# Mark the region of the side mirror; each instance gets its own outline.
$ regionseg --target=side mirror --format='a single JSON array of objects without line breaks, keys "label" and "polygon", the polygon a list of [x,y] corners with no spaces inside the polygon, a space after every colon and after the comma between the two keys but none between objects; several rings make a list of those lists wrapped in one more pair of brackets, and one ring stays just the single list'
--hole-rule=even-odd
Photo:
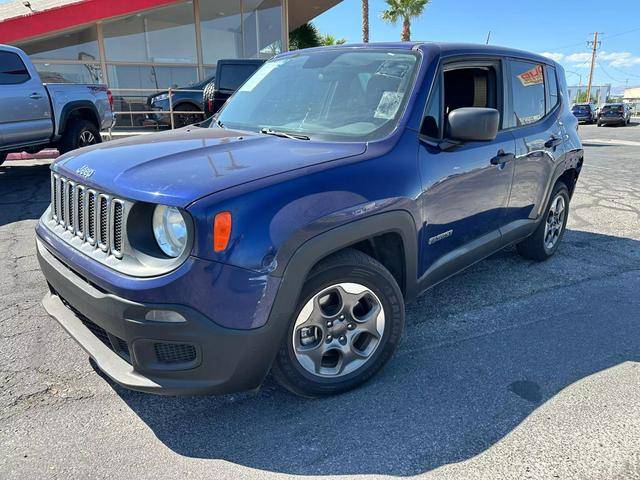
[{"label": "side mirror", "polygon": [[448,137],[454,140],[465,141],[490,141],[495,139],[498,132],[500,116],[498,110],[490,108],[470,107],[463,107],[451,111],[448,116]]}]

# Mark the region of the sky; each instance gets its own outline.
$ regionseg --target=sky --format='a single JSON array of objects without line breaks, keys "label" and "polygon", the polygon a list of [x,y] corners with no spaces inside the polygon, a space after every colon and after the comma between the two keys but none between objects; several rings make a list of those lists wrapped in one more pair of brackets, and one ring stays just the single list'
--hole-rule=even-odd
[{"label": "sky", "polygon": [[[421,17],[412,21],[412,40],[443,41],[485,43],[488,31],[491,31],[490,44],[521,49],[547,55],[564,65],[568,85],[587,84],[591,51],[586,40],[593,40],[594,31],[602,32],[594,77],[594,84],[611,84],[615,93],[622,92],[625,86],[640,86],[640,0],[431,0]],[[345,0],[312,21],[323,34],[332,34],[353,44],[361,41],[361,0]],[[369,0],[370,20],[370,42],[400,40],[401,23],[395,26],[381,21],[380,15],[387,3],[383,0]]]}]

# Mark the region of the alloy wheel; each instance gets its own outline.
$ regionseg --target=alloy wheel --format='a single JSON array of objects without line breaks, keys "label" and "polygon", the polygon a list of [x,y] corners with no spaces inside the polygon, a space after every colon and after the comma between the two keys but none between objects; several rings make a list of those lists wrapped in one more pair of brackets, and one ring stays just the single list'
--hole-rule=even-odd
[{"label": "alloy wheel", "polygon": [[96,138],[94,134],[90,131],[89,130],[85,130],[81,132],[79,139],[79,147],[83,147],[95,144],[96,142]]},{"label": "alloy wheel", "polygon": [[302,308],[296,320],[291,339],[294,353],[300,365],[308,372],[317,376],[333,378],[341,377],[355,371],[366,363],[372,356],[380,344],[384,333],[385,323],[384,307],[375,293],[369,288],[357,283],[341,283],[330,286],[315,294]]},{"label": "alloy wheel", "polygon": [[545,225],[544,240],[544,245],[547,250],[552,250],[559,240],[564,224],[566,205],[564,197],[560,194],[555,197],[550,206]]}]

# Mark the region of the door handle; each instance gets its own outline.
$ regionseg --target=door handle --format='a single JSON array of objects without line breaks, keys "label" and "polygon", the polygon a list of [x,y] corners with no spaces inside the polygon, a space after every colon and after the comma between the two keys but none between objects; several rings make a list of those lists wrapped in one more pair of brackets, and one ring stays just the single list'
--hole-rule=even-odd
[{"label": "door handle", "polygon": [[545,148],[552,148],[557,146],[561,144],[562,143],[562,139],[553,135],[544,143]]},{"label": "door handle", "polygon": [[32,99],[42,99],[43,97],[43,96],[35,92],[28,96]]},{"label": "door handle", "polygon": [[505,153],[502,149],[497,152],[497,155],[492,158],[491,157],[490,163],[493,165],[498,165],[506,163],[511,161],[515,159],[515,154],[513,153]]}]

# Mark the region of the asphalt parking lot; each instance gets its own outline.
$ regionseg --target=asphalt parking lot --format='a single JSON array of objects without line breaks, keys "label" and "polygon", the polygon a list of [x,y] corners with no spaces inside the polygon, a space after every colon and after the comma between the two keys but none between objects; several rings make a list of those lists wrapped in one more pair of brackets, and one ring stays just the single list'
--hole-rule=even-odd
[{"label": "asphalt parking lot", "polygon": [[286,475],[335,476],[418,476],[426,478],[564,478],[627,479],[640,477],[640,123],[626,127],[579,126],[586,150],[585,164],[572,204],[566,236],[557,256],[542,264],[523,260],[511,249],[503,251],[433,289],[408,308],[406,336],[394,360],[372,381],[360,389],[338,397],[312,401],[294,397],[269,381],[257,395],[179,398],[154,396],[127,391],[106,381],[92,369],[85,354],[39,305],[46,288],[35,257],[33,228],[49,200],[48,162],[6,162],[0,174],[0,478],[274,478]]}]

